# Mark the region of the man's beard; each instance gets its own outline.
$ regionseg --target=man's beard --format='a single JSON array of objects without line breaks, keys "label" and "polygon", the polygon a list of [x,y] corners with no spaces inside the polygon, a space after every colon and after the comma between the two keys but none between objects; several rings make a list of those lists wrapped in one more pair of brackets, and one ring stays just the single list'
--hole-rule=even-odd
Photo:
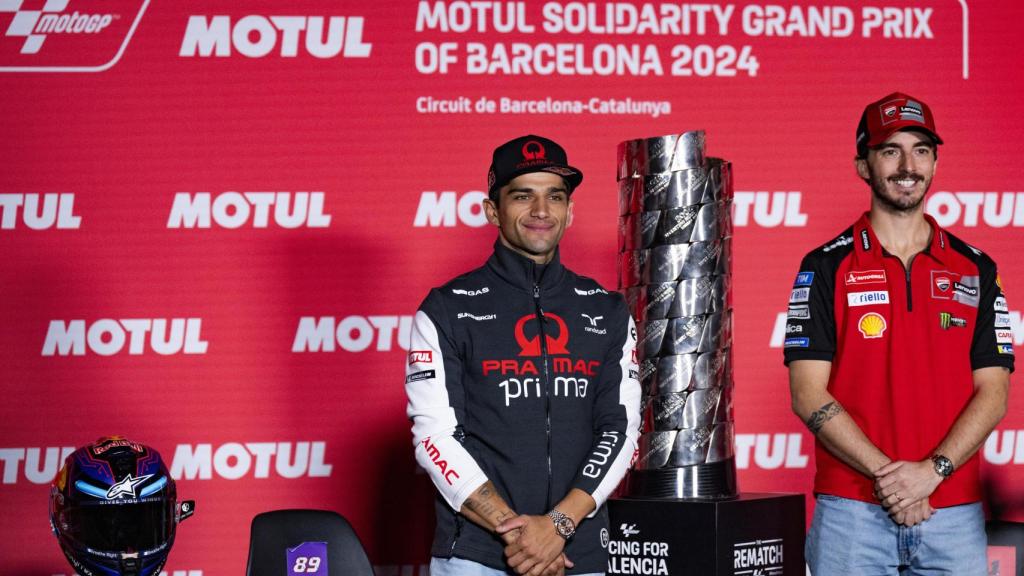
[{"label": "man's beard", "polygon": [[[868,181],[874,197],[879,203],[882,208],[891,213],[902,214],[913,212],[921,205],[931,184],[918,174],[902,171],[885,179],[881,179],[869,169],[870,177]],[[918,197],[899,195],[892,197],[889,193],[886,185],[891,182],[908,178],[918,181],[925,181],[925,192]]]}]

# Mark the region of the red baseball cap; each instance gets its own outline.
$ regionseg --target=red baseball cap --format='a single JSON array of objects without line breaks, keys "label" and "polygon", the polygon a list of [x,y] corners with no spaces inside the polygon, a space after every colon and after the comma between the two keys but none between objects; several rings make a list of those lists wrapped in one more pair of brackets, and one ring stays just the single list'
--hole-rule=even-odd
[{"label": "red baseball cap", "polygon": [[903,130],[918,130],[929,134],[936,144],[944,143],[936,131],[933,116],[929,107],[922,101],[900,92],[894,92],[868,105],[864,110],[857,129],[856,142],[858,156],[865,156],[869,148],[880,145],[894,133]]}]

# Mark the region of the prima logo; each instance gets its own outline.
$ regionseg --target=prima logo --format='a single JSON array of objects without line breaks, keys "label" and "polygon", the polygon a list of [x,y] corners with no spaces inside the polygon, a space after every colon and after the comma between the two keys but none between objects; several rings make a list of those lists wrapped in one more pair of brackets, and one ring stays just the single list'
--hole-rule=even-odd
[{"label": "prima logo", "polygon": [[301,44],[308,55],[322,59],[340,56],[344,58],[368,58],[373,45],[362,40],[364,18],[356,16],[267,16],[251,15],[245,16],[232,23],[230,16],[221,15],[209,17],[202,15],[192,15],[189,19],[179,53],[180,57],[230,57],[233,51],[250,58],[261,58],[269,55],[277,49],[281,57],[295,57],[299,54],[300,40],[304,40]]},{"label": "prima logo", "polygon": [[45,2],[26,0],[7,0],[0,3],[0,29],[6,30],[0,40],[0,72],[100,72],[108,69],[117,63],[122,56],[150,0],[49,0]]}]

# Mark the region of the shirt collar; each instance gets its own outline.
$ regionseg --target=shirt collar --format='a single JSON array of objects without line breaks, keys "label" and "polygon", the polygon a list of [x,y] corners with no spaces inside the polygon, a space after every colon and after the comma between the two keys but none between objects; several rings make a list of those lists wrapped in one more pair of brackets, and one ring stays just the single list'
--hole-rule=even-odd
[{"label": "shirt collar", "polygon": [[[855,250],[860,254],[870,254],[878,258],[889,254],[880,243],[870,224],[869,212],[865,212],[854,226],[854,236]],[[949,245],[948,235],[937,223],[932,216],[925,214],[924,216],[931,229],[931,237],[929,245],[921,252],[932,257],[941,263],[945,263],[948,255]]]},{"label": "shirt collar", "polygon": [[560,260],[560,254],[557,246],[551,261],[544,265],[538,264],[534,261],[506,247],[499,238],[495,241],[494,252],[487,262],[487,266],[501,278],[514,286],[531,292],[534,285],[539,285],[542,291],[556,286],[560,283],[564,275],[565,269]]}]

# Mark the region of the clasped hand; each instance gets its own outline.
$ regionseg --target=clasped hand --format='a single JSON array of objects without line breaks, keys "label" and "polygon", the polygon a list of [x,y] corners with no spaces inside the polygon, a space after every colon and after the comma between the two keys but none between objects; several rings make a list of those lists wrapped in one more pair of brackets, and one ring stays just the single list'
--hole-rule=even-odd
[{"label": "clasped hand", "polygon": [[573,564],[563,553],[565,540],[557,534],[552,520],[546,516],[520,515],[508,520],[497,526],[496,531],[503,536],[506,543],[505,553],[508,564],[519,575],[539,576],[562,575],[566,568],[572,568]]},{"label": "clasped hand", "polygon": [[896,523],[907,526],[913,526],[928,520],[935,511],[931,506],[928,499],[942,480],[936,472],[930,459],[916,462],[894,461],[884,466],[875,472],[874,495]]}]

